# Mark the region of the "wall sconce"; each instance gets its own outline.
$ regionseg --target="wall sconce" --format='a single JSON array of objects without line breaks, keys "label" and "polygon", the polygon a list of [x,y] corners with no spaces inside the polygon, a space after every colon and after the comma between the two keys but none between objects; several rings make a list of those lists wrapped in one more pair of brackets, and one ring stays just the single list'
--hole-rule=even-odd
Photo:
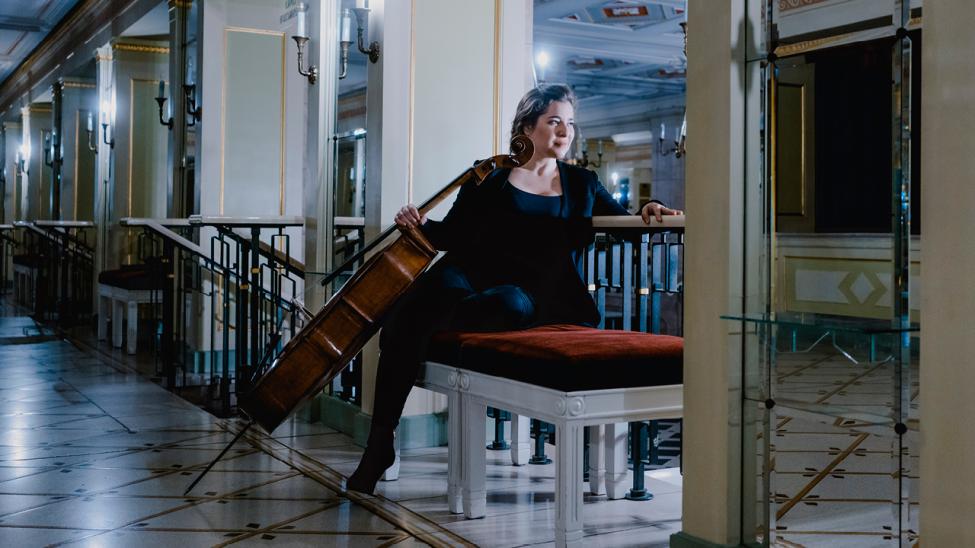
[{"label": "wall sconce", "polygon": [[44,148],[42,154],[42,162],[49,167],[53,167],[53,151],[51,134],[53,133],[49,130],[42,131]]},{"label": "wall sconce", "polygon": [[42,132],[44,145],[43,156],[43,161],[46,166],[54,168],[55,164],[60,164],[62,161],[61,141],[57,133],[53,130],[46,130]]},{"label": "wall sconce", "polygon": [[167,99],[165,95],[165,81],[160,80],[158,86],[158,94],[155,100],[158,106],[158,111],[159,121],[161,125],[165,126],[171,131],[173,127],[173,118],[170,114],[167,121],[163,115],[163,109]]},{"label": "wall sconce", "polygon": [[29,162],[30,150],[29,145],[22,144],[17,150],[16,159],[16,166],[18,174],[27,174],[29,169]]},{"label": "wall sconce", "polygon": [[318,72],[318,67],[313,65],[309,65],[306,71],[303,67],[303,51],[305,46],[309,40],[306,29],[305,13],[307,9],[306,5],[302,3],[297,6],[297,33],[291,37],[296,43],[297,49],[298,73],[308,78],[309,84],[313,85],[317,82]]},{"label": "wall sconce", "polygon": [[103,101],[101,113],[101,123],[103,139],[103,143],[107,145],[112,149],[114,149],[115,143],[114,137],[109,140],[109,126],[110,128],[109,120],[114,118],[114,113],[112,107],[108,101]]},{"label": "wall sconce", "polygon": [[683,138],[684,129],[678,132],[678,138],[673,141],[673,146],[669,145],[665,146],[666,136],[666,128],[665,123],[661,123],[657,149],[658,154],[663,157],[673,154],[678,158],[685,154],[683,145],[684,137]]},{"label": "wall sconce", "polygon": [[202,116],[202,107],[197,105],[196,100],[196,84],[184,84],[183,87],[186,105],[186,114],[190,117],[186,127],[192,127],[196,125],[196,121],[200,120]]},{"label": "wall sconce", "polygon": [[364,0],[357,0],[357,7],[352,10],[346,9],[342,10],[340,30],[340,42],[341,54],[339,79],[346,78],[351,42],[351,14],[355,15],[357,27],[357,47],[360,53],[367,55],[371,63],[377,63],[380,56],[380,45],[378,41],[372,41],[367,49],[364,45],[367,40],[366,36],[370,9],[366,7]]},{"label": "wall sconce", "polygon": [[87,117],[86,129],[87,139],[87,143],[88,149],[96,154],[98,153],[97,147],[93,141],[93,116],[92,112],[88,112]]},{"label": "wall sconce", "polygon": [[590,160],[588,154],[588,148],[587,143],[580,133],[578,137],[577,151],[581,151],[581,158],[577,158],[577,165],[584,168],[598,168],[602,166],[603,148],[603,143],[601,139],[597,141],[597,160]]}]

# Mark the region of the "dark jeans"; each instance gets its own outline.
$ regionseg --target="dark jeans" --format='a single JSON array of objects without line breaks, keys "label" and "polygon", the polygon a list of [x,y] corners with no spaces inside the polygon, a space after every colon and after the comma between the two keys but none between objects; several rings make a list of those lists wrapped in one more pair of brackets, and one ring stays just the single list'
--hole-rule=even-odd
[{"label": "dark jeans", "polygon": [[372,422],[373,428],[394,429],[398,423],[433,334],[445,330],[482,331],[499,331],[521,329],[531,326],[535,313],[534,301],[523,289],[514,285],[496,286],[476,291],[462,271],[454,266],[438,263],[404,296],[387,318],[380,336],[380,355],[377,374]]}]

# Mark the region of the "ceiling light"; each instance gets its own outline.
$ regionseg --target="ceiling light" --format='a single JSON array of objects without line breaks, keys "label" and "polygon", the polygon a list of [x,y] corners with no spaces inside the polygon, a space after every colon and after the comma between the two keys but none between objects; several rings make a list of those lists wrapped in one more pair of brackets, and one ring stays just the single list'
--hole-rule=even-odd
[{"label": "ceiling light", "polygon": [[542,51],[538,53],[536,59],[537,63],[540,67],[545,68],[548,64],[550,60],[549,56],[546,51]]}]

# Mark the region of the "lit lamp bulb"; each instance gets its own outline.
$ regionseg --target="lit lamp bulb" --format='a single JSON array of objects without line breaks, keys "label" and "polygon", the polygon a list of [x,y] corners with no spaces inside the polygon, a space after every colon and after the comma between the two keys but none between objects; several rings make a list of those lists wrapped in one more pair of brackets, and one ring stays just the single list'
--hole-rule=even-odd
[{"label": "lit lamp bulb", "polygon": [[539,67],[544,69],[549,64],[550,58],[547,52],[543,51],[538,53],[536,60]]}]

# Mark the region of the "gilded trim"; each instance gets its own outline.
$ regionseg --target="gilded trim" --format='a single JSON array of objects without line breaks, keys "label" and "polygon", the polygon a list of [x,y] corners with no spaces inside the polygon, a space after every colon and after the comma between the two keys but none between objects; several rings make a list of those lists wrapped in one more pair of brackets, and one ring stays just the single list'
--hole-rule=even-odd
[{"label": "gilded trim", "polygon": [[137,52],[144,53],[169,54],[170,50],[169,47],[159,46],[153,46],[137,44],[121,43],[114,43],[112,46],[113,51]]},{"label": "gilded trim", "polygon": [[80,119],[81,109],[76,109],[75,114],[74,137],[74,151],[73,174],[72,186],[73,198],[73,220],[78,220],[78,169],[80,161],[80,151],[79,147],[80,141]]},{"label": "gilded trim", "polygon": [[784,57],[808,52],[824,48],[853,36],[855,33],[833,36],[800,42],[792,44],[786,44],[778,46],[775,51],[775,54],[780,57]]},{"label": "gilded trim", "polygon": [[502,50],[501,29],[503,10],[503,3],[499,0],[495,0],[494,5],[494,53],[493,98],[493,154],[496,155],[500,154],[501,143],[500,139],[501,109],[501,83],[502,77],[501,68],[502,60],[501,62]]},{"label": "gilded trim", "polygon": [[192,7],[193,1],[191,0],[169,0],[169,6],[179,8],[187,8],[187,9]]},{"label": "gilded trim", "polygon": [[228,65],[228,43],[229,29],[225,29],[223,35],[223,49],[222,72],[221,86],[220,143],[220,174],[219,185],[218,208],[220,215],[224,215],[225,168],[225,150],[226,130],[225,126],[226,118],[226,97]]},{"label": "gilded trim", "polygon": [[[785,57],[809,52],[829,47],[850,41],[855,41],[858,36],[864,33],[864,31],[857,31],[833,36],[829,36],[790,44],[784,44],[777,47],[774,53],[779,57]],[[908,28],[916,28],[920,27],[923,21],[923,15],[909,19]],[[890,35],[893,35],[896,29],[892,25]]]},{"label": "gilded trim", "polygon": [[242,32],[254,34],[260,34],[276,36],[280,36],[284,37],[285,33],[281,31],[275,31],[264,29],[251,28],[247,27],[228,26],[224,28],[225,34],[229,32]]},{"label": "gilded trim", "polygon": [[220,173],[219,214],[224,215],[225,195],[225,164],[227,84],[229,57],[228,38],[231,32],[266,35],[279,37],[281,42],[281,67],[280,78],[281,86],[280,109],[280,131],[279,208],[279,214],[283,215],[285,206],[286,131],[286,92],[287,88],[286,69],[287,65],[286,61],[287,47],[286,36],[284,32],[242,27],[229,26],[224,28],[223,39],[222,78],[221,86],[220,147]]},{"label": "gilded trim", "polygon": [[413,178],[414,174],[414,121],[415,87],[414,83],[415,77],[415,57],[416,59],[415,43],[416,0],[411,0],[410,25],[410,48],[409,71],[409,82],[408,86],[409,92],[408,135],[408,155],[407,178],[407,202],[411,203],[413,199],[414,182]]},{"label": "gilded trim", "polygon": [[127,170],[128,175],[127,188],[127,216],[132,217],[132,200],[133,158],[134,112],[134,89],[136,79],[130,77],[129,102],[128,141],[127,148],[128,163]]},{"label": "gilded trim", "polygon": [[779,0],[778,3],[780,12],[784,12],[813,5],[823,2],[827,0]]},{"label": "gilded trim", "polygon": [[286,194],[285,184],[286,164],[286,99],[287,95],[286,60],[287,45],[285,33],[281,31],[280,35],[281,41],[281,72],[280,76],[281,82],[280,115],[281,119],[280,128],[280,169],[279,192],[279,215],[284,215]]}]

